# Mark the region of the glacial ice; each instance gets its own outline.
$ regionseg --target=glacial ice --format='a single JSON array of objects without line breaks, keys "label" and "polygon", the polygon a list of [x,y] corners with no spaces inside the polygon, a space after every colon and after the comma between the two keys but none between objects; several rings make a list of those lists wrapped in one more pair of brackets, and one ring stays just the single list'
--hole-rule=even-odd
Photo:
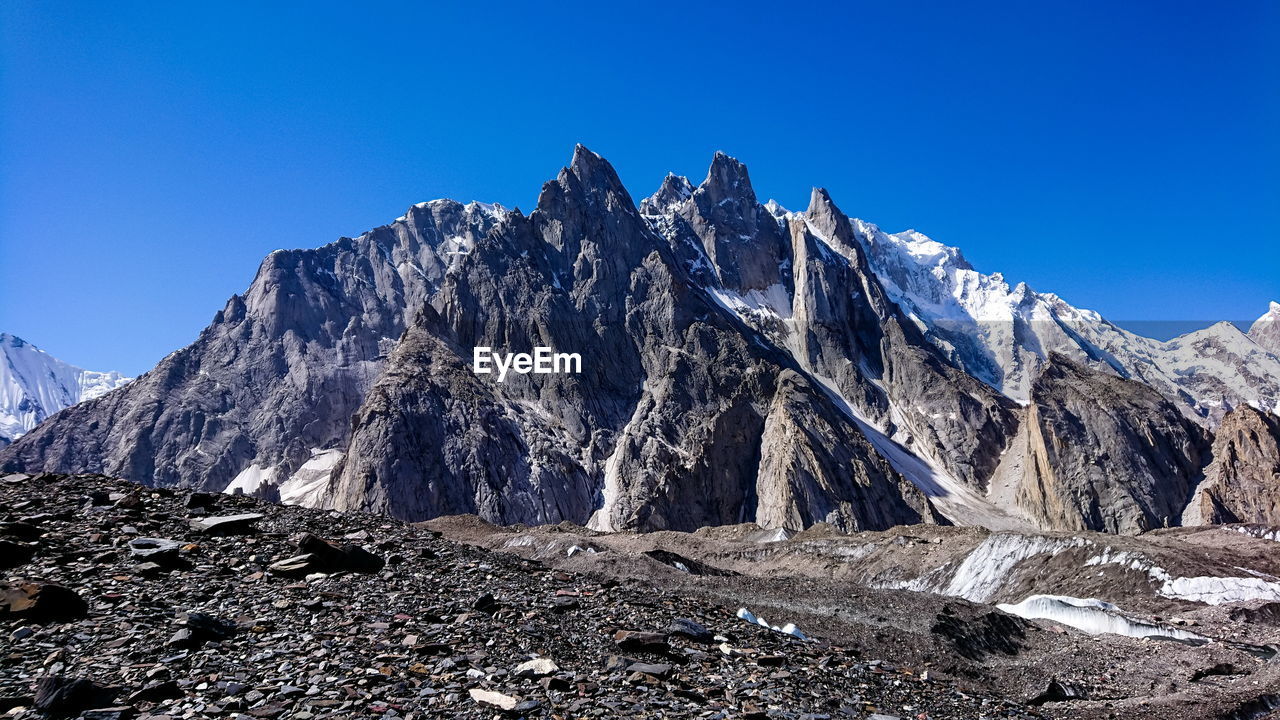
[{"label": "glacial ice", "polygon": [[1048,620],[1072,627],[1093,635],[1108,633],[1138,638],[1154,637],[1193,642],[1208,641],[1206,637],[1184,630],[1138,619],[1126,614],[1113,604],[1092,598],[1084,599],[1065,596],[1039,594],[1030,596],[1016,604],[998,604],[997,609],[1023,618]]}]

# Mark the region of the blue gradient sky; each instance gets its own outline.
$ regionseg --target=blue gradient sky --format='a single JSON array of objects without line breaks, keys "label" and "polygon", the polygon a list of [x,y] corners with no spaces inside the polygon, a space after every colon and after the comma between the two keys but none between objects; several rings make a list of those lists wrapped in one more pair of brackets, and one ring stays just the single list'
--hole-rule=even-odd
[{"label": "blue gradient sky", "polygon": [[369,3],[357,14],[324,3],[163,6],[157,3],[50,3],[16,0],[0,5],[0,327],[83,367],[139,373],[195,337],[229,295],[247,287],[262,256],[277,247],[312,247],[392,220],[413,202],[444,196],[529,207],[579,141],[611,159],[636,198],[652,192],[668,170],[700,179],[715,149],[746,161],[759,195],[802,209],[812,185],[826,185],[844,210],[893,231],[913,227],[964,250],[973,263],[1122,321],[1251,319],[1280,296],[1280,6],[1266,0],[1223,3],[1145,2],[754,4],[557,3],[544,5]]}]

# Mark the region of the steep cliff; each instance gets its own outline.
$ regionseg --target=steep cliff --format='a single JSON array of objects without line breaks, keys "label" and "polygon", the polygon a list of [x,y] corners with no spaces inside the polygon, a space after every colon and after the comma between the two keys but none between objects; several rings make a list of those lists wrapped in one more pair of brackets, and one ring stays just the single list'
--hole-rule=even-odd
[{"label": "steep cliff", "polygon": [[1031,388],[1031,399],[1023,426],[1026,454],[1021,462],[1022,476],[1015,495],[1018,508],[1042,528],[1060,530],[1091,530],[1128,534],[1178,524],[1181,513],[1198,482],[1209,451],[1207,434],[1166,399],[1147,386],[1086,367],[1054,353]]},{"label": "steep cliff", "polygon": [[1280,525],[1280,418],[1244,405],[1229,413],[1218,428],[1212,446],[1212,459],[1205,472],[1205,480],[1185,513],[1184,524],[1212,524],[1241,522]]}]

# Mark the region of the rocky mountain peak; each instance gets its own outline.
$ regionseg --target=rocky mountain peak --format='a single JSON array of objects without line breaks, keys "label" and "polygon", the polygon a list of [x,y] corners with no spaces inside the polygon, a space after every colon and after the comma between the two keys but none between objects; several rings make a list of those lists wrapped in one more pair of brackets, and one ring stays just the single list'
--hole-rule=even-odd
[{"label": "rocky mountain peak", "polygon": [[834,248],[847,256],[861,258],[863,253],[855,235],[851,221],[836,205],[825,188],[816,187],[811,190],[810,204],[804,214],[807,221],[811,228]]},{"label": "rocky mountain peak", "polygon": [[757,203],[746,166],[738,160],[718,150],[714,155],[706,178],[697,190],[704,196],[706,201],[712,204],[731,203],[743,207],[755,207]]},{"label": "rocky mountain peak", "polygon": [[661,189],[642,204],[642,212],[659,232],[664,235],[679,259],[695,276],[714,277],[717,284],[740,294],[790,283],[789,274],[784,269],[789,261],[789,244],[779,219],[770,214],[758,202],[745,164],[719,151],[713,158],[706,177],[700,185],[692,189],[686,179],[669,175]]},{"label": "rocky mountain peak", "polygon": [[[913,231],[891,235],[844,214],[824,188],[814,188],[804,213],[759,204],[745,164],[717,152],[701,184],[670,174],[638,210],[609,162],[580,144],[528,216],[495,205],[438,200],[418,204],[387,225],[310,250],[272,252],[247,291],[232,298],[198,340],[119,393],[69,409],[0,453],[0,467],[101,470],[154,483],[231,491],[275,483],[283,500],[423,517],[468,511],[508,523],[599,519],[599,528],[684,529],[750,520],[793,529],[823,521],[848,530],[929,519],[935,511],[960,524],[1005,522],[1007,512],[1040,527],[1134,533],[1168,524],[1186,507],[1207,435],[1176,412],[1189,394],[1222,411],[1251,402],[1267,409],[1280,404],[1280,360],[1259,348],[1280,307],[1255,324],[1254,340],[1227,324],[1165,342],[1126,335],[1094,313],[972,269],[956,251]],[[540,346],[584,355],[581,373],[516,374],[503,382],[471,372],[470,351],[481,346],[521,353]],[[997,471],[1009,476],[1008,492],[994,500],[984,495]],[[1019,408],[995,388],[1023,387]]]},{"label": "rocky mountain peak", "polygon": [[586,191],[590,193],[599,192],[612,193],[623,199],[628,207],[634,204],[612,165],[600,155],[579,144],[575,149],[568,171],[576,177]]},{"label": "rocky mountain peak", "polygon": [[1280,303],[1272,301],[1267,313],[1254,322],[1249,331],[1249,337],[1256,343],[1275,355],[1280,355]]},{"label": "rocky mountain peak", "polygon": [[602,157],[581,145],[576,145],[570,165],[561,169],[555,180],[544,183],[536,207],[548,219],[555,220],[590,207],[609,212],[617,211],[629,214],[637,214],[634,203],[611,164]]},{"label": "rocky mountain peak", "polygon": [[686,177],[668,173],[657,192],[641,201],[641,213],[647,215],[659,215],[672,212],[674,208],[688,200],[694,192],[694,187]]}]

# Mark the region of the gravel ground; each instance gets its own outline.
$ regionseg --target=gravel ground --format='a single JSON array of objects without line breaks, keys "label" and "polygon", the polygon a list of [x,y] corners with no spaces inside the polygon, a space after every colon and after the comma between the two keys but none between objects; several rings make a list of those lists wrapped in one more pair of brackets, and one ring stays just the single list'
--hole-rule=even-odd
[{"label": "gravel ground", "polygon": [[[914,718],[922,720],[1053,717],[1042,709],[970,692],[844,643],[797,636],[747,623],[709,595],[656,589],[652,583],[555,569],[536,561],[448,540],[427,529],[368,515],[331,513],[266,504],[252,499],[144,488],[100,476],[16,475],[0,479],[0,555],[6,568],[0,606],[6,625],[0,638],[0,711],[5,717],[164,718],[510,717],[551,718]],[[1021,625],[994,630],[996,640]]]}]

